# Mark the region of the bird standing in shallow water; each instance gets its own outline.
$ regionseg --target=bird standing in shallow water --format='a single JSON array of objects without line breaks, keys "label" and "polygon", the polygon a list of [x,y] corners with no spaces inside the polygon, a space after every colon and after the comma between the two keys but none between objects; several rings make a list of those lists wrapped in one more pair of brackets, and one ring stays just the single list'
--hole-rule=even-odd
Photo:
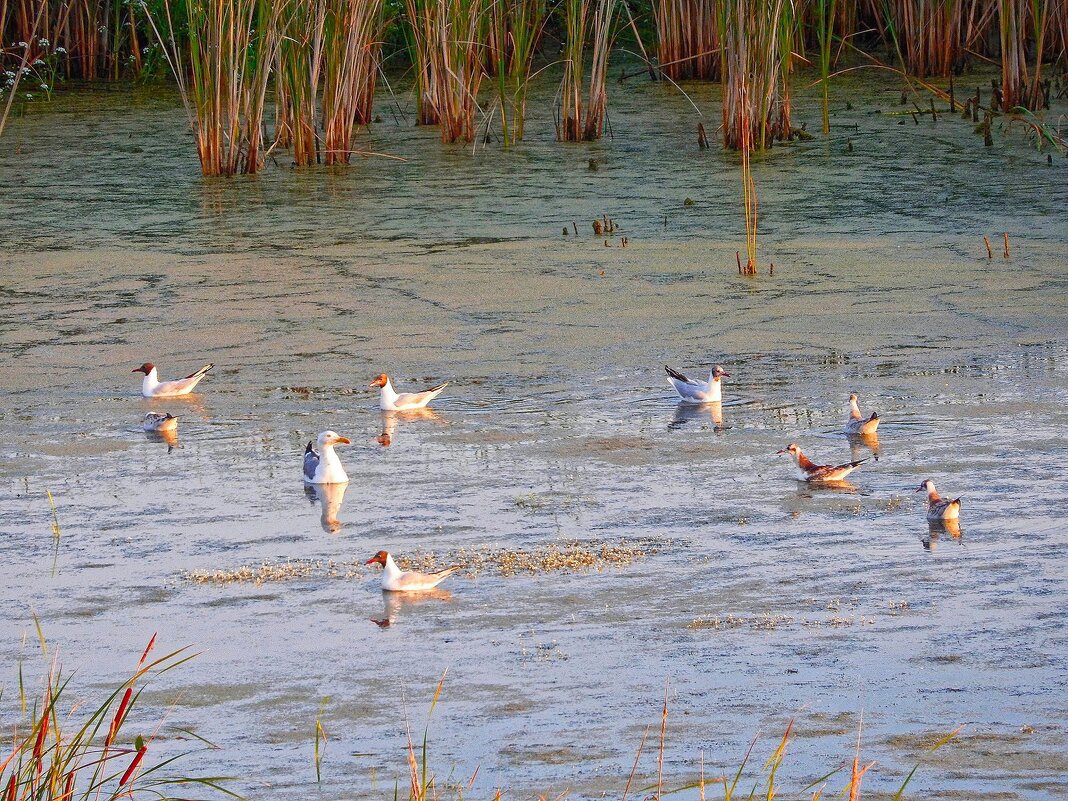
[{"label": "bird standing in shallow water", "polygon": [[349,479],[333,447],[342,444],[350,444],[350,440],[332,431],[324,431],[319,434],[317,439],[319,450],[315,450],[311,441],[307,444],[303,461],[303,478],[305,483],[312,484],[337,484],[346,483]]},{"label": "bird standing in shallow water", "polygon": [[833,482],[842,481],[868,459],[849,462],[838,465],[817,465],[806,456],[796,444],[792,443],[785,448],[777,452],[777,454],[787,453],[793,457],[797,465],[797,479],[809,482]]},{"label": "bird standing in shallow water", "polygon": [[933,481],[927,479],[922,482],[916,492],[927,492],[928,506],[926,517],[929,522],[939,522],[958,519],[961,505],[961,497],[951,500],[943,500],[937,491]]},{"label": "bird standing in shallow water", "polygon": [[214,366],[211,362],[185,378],[169,381],[160,382],[156,366],[151,363],[145,363],[130,372],[136,373],[140,372],[144,374],[141,391],[144,397],[171,397],[189,394]]},{"label": "bird standing in shallow water", "polygon": [[720,365],[714,365],[707,382],[689,378],[683,374],[667,366],[665,368],[669,382],[679,395],[683,403],[699,404],[720,402],[722,398],[721,383],[721,377],[731,377]]},{"label": "bird standing in shallow water", "polygon": [[849,397],[849,404],[850,408],[845,425],[845,433],[853,435],[868,435],[876,433],[880,420],[879,413],[873,412],[866,420],[861,414],[858,403],[858,397],[856,393],[851,393]]},{"label": "bird standing in shallow water", "polygon": [[379,564],[383,566],[382,583],[383,590],[393,592],[419,592],[431,590],[449,576],[460,569],[459,565],[451,566],[440,571],[427,574],[414,571],[401,571],[387,551],[381,550],[364,564]]}]

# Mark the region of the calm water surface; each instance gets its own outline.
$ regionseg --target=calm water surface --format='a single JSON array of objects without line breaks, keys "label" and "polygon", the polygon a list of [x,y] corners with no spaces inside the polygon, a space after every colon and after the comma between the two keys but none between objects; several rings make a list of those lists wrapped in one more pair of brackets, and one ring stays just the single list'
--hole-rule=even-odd
[{"label": "calm water surface", "polygon": [[[196,768],[240,776],[237,789],[262,799],[387,797],[404,770],[405,718],[419,731],[437,679],[449,670],[431,730],[431,754],[440,780],[478,777],[468,794],[619,796],[645,726],[657,725],[665,690],[670,704],[665,763],[669,786],[735,768],[755,735],[761,762],[792,717],[797,735],[779,779],[791,795],[850,756],[862,716],[872,790],[894,789],[934,737],[966,723],[962,741],[929,758],[911,785],[917,798],[1068,797],[1066,485],[1067,167],[1003,131],[989,150],[959,118],[899,126],[896,85],[844,85],[835,106],[833,137],[779,149],[758,165],[764,263],[775,261],[775,277],[737,277],[734,252],[743,242],[735,160],[695,149],[696,114],[666,87],[633,81],[612,91],[613,140],[565,148],[552,143],[548,93],[534,99],[529,142],[512,152],[441,147],[432,131],[413,129],[408,99],[386,105],[364,146],[408,159],[358,161],[350,170],[291,170],[285,160],[255,180],[202,181],[174,97],[142,92],[83,95],[13,122],[1,144],[0,485],[3,684],[13,686],[21,656],[35,676],[32,612],[87,695],[125,675],[154,631],[168,648],[191,643],[203,655],[152,686],[151,703],[177,702],[168,720],[223,746],[200,756]],[[369,568],[278,583],[199,585],[187,573],[287,560],[362,561],[382,547],[398,553],[539,547],[571,541],[647,543],[649,554],[628,566],[596,572],[450,579],[450,596],[390,605]],[[883,416],[877,457],[855,474],[855,492],[800,488],[777,450],[793,440],[819,461],[872,455],[839,433],[849,391]],[[302,445],[326,427],[353,439],[341,454],[351,478],[334,516],[300,485]],[[663,363],[700,372],[719,361],[731,372],[721,417],[678,410],[662,373]],[[431,417],[383,421],[368,381],[385,370],[404,388],[451,381]],[[213,360],[218,366],[191,399],[145,402],[131,369],[149,359],[172,378]],[[915,487],[926,477],[964,501],[961,537],[931,535]],[[182,415],[177,448],[146,438],[139,423],[147,409]],[[318,788],[312,758],[314,720],[323,700],[329,742]],[[604,212],[618,220],[630,246],[606,248],[589,227]],[[1013,258],[987,260],[981,237],[1011,234]],[[715,89],[690,87],[710,126],[718,113]],[[56,557],[46,490],[53,492],[63,533]],[[797,116],[818,127],[817,107],[802,95]],[[639,767],[643,785],[656,771],[651,747]]]}]

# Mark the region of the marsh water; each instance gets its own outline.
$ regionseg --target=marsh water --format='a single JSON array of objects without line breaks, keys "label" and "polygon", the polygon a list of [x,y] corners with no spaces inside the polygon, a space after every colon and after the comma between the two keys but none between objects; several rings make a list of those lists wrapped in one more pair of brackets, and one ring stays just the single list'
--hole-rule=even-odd
[{"label": "marsh water", "polygon": [[[235,789],[257,799],[391,797],[396,779],[405,793],[406,720],[420,738],[435,685],[449,670],[430,727],[429,756],[441,784],[476,778],[466,795],[620,797],[645,728],[653,726],[634,787],[653,781],[662,699],[669,699],[664,772],[669,788],[735,771],[755,736],[754,776],[792,718],[795,736],[777,781],[790,796],[851,758],[862,722],[862,757],[877,761],[864,787],[887,793],[921,760],[910,790],[922,798],[1068,797],[1068,559],[1066,553],[1068,161],[1038,152],[1020,129],[998,131],[991,149],[958,117],[898,117],[898,84],[850,77],[833,92],[832,136],[779,147],[755,166],[761,213],[761,277],[737,276],[734,252],[744,245],[736,158],[696,148],[696,113],[672,87],[635,80],[609,87],[612,139],[568,147],[552,142],[550,86],[532,100],[527,142],[516,148],[441,146],[434,131],[415,128],[408,95],[387,103],[360,147],[403,157],[358,159],[349,169],[291,169],[284,154],[257,179],[202,180],[176,97],[153,89],[83,93],[31,108],[0,140],[0,303],[0,595],[3,686],[41,675],[32,614],[87,699],[125,677],[155,631],[163,648],[190,644],[201,656],[152,684],[144,699],[170,710],[164,732],[186,727],[221,747],[192,757],[184,770],[236,776]],[[385,600],[374,570],[357,565],[382,548],[401,555],[537,549],[574,542],[641,549],[634,561],[597,570],[453,576],[444,595],[418,602]],[[793,440],[819,462],[873,456],[840,434],[848,392],[883,417],[876,454],[841,492],[798,485],[780,449]],[[351,478],[338,507],[307,496],[300,480],[303,444],[328,427],[353,440],[340,454]],[[404,389],[451,382],[430,416],[384,420],[368,383],[384,370]],[[721,409],[680,410],[665,380],[663,364],[702,374],[719,362],[730,372]],[[132,369],[148,359],[173,378],[211,361],[218,365],[190,399],[144,401]],[[917,485],[925,477],[964,502],[959,535],[929,530]],[[189,574],[289,562],[318,567],[286,581],[194,583]],[[181,416],[177,444],[147,438],[140,420],[151,409]],[[716,88],[688,86],[711,131],[718,116]],[[313,735],[318,716],[329,738],[316,785]],[[815,99],[801,92],[795,115],[818,128]],[[621,226],[607,244],[590,227],[604,213]],[[923,749],[962,723],[960,740],[929,756]],[[54,498],[61,536],[54,538],[47,490]]]}]

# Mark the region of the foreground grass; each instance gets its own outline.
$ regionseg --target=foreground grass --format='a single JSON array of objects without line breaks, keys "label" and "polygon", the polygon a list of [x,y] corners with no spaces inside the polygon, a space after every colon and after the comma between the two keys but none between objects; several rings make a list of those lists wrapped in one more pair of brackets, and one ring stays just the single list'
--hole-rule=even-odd
[{"label": "foreground grass", "polygon": [[[154,635],[130,676],[86,714],[83,699],[72,698],[71,676],[65,675],[57,657],[52,658],[38,696],[28,698],[20,665],[18,687],[19,715],[10,729],[12,745],[6,754],[0,752],[0,798],[7,801],[43,801],[107,800],[140,797],[163,799],[183,797],[192,789],[240,797],[222,786],[228,779],[221,777],[200,777],[171,773],[174,763],[189,754],[172,755],[154,763],[150,753],[161,723],[150,724],[133,716],[142,691],[153,678],[180,666],[194,656],[183,648],[151,660],[155,642]],[[47,658],[49,648],[38,626],[41,653]],[[146,733],[130,734],[135,726]]]}]

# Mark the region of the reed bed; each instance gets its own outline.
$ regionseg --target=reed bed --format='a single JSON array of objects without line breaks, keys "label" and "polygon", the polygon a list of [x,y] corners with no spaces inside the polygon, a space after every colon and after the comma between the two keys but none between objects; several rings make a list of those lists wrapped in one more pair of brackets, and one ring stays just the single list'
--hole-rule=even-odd
[{"label": "reed bed", "polygon": [[[27,698],[20,668],[18,687],[19,712],[10,734],[12,748],[0,762],[0,783],[5,801],[96,801],[139,797],[174,798],[174,791],[184,795],[194,788],[237,797],[225,787],[226,778],[176,775],[170,772],[175,761],[190,754],[164,755],[161,761],[152,761],[160,723],[149,724],[137,714],[140,695],[152,680],[194,658],[183,648],[157,658],[150,657],[155,645],[154,635],[130,676],[95,707],[87,708],[83,699],[72,698],[71,676],[65,674],[57,658],[52,659],[43,680],[39,697]],[[42,635],[40,641],[42,652],[47,658],[48,646]],[[133,727],[152,734],[130,734]]]},{"label": "reed bed", "polygon": [[437,91],[436,102],[442,142],[474,142],[478,125],[477,116],[481,110],[478,101],[479,90],[485,73],[486,53],[486,37],[489,21],[486,6],[487,0],[436,0],[432,45],[430,49],[432,70],[437,79],[435,84]]},{"label": "reed bed", "polygon": [[190,121],[203,173],[206,177],[256,173],[263,165],[263,120],[269,79],[276,60],[281,36],[284,3],[267,0],[187,0],[183,3],[189,38],[184,52],[176,34],[171,0],[164,0],[159,22],[152,21],[153,29],[170,65]]},{"label": "reed bed", "polygon": [[348,164],[350,160],[352,136],[356,124],[369,124],[377,74],[382,30],[382,0],[326,0],[325,23],[323,27],[323,79],[322,99],[325,164]]},{"label": "reed bed", "polygon": [[654,9],[656,26],[658,66],[662,75],[672,80],[718,80],[720,76],[720,45],[717,34],[717,16],[720,8],[717,0],[657,0]]},{"label": "reed bed", "polygon": [[275,145],[291,149],[294,165],[305,166],[320,162],[320,150],[318,132],[318,97],[323,61],[324,30],[327,7],[325,0],[307,0],[307,2],[287,2],[278,18],[281,30],[274,81],[276,97],[275,104]]},{"label": "reed bed", "polygon": [[[607,114],[607,85],[608,61],[614,37],[613,28],[618,0],[562,0],[565,41],[563,54],[564,72],[560,88],[556,122],[557,138],[561,141],[589,141],[598,139],[603,135]],[[588,44],[591,52],[588,86],[583,80],[585,52]]]},{"label": "reed bed", "polygon": [[491,0],[490,12],[492,23],[490,29],[491,39],[488,49],[492,55],[490,69],[496,76],[503,142],[506,146],[519,142],[524,138],[527,96],[536,48],[541,38],[546,20],[546,0]]}]

